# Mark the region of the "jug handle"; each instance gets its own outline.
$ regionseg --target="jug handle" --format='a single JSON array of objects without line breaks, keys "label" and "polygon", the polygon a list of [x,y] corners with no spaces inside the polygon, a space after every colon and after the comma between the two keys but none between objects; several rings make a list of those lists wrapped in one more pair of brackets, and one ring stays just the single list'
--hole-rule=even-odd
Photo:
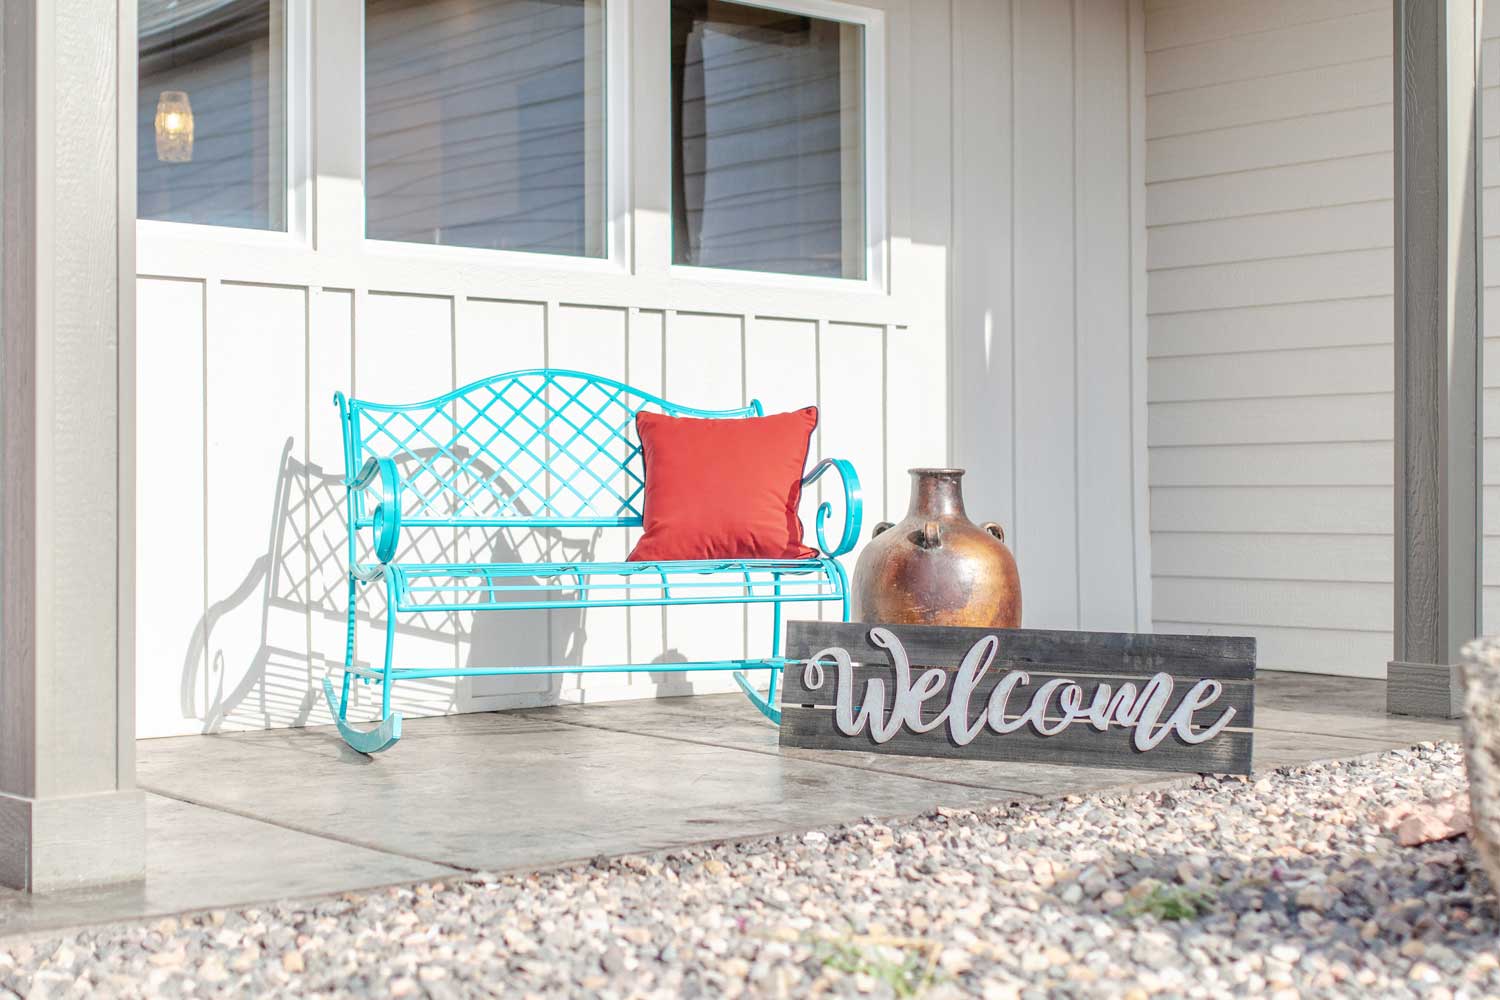
[{"label": "jug handle", "polygon": [[918,544],[927,549],[937,548],[941,545],[940,526],[936,521],[926,521],[923,526]]},{"label": "jug handle", "polygon": [[998,523],[991,521],[987,521],[980,526],[1003,544],[1005,543],[1005,534],[1003,529]]},{"label": "jug handle", "polygon": [[885,521],[881,521],[875,525],[872,531],[872,538],[876,537],[894,526],[893,522]]}]

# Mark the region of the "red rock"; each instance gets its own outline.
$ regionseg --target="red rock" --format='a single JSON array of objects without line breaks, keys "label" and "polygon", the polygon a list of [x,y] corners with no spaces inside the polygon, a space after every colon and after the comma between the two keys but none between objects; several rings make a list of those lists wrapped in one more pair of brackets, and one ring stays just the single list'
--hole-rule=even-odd
[{"label": "red rock", "polygon": [[1404,846],[1413,846],[1467,835],[1471,828],[1470,807],[1468,795],[1457,795],[1441,800],[1415,804],[1395,828],[1398,842]]}]

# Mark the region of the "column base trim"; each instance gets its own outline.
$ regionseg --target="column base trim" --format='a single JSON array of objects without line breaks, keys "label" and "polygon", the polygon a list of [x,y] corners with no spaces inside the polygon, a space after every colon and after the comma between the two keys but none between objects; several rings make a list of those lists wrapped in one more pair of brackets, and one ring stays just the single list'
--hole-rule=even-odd
[{"label": "column base trim", "polygon": [[1464,714],[1461,669],[1459,665],[1412,663],[1389,661],[1387,667],[1387,714],[1436,718],[1459,718]]},{"label": "column base trim", "polygon": [[129,789],[86,795],[37,799],[0,793],[0,885],[35,893],[141,880],[145,875],[145,796],[139,789]]}]

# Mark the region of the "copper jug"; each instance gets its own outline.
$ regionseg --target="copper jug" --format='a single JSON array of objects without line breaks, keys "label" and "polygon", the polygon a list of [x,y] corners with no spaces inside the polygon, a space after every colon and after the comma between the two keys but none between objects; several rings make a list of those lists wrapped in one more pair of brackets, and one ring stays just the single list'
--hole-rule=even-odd
[{"label": "copper jug", "polygon": [[1003,529],[992,521],[977,526],[966,517],[961,488],[962,469],[910,468],[913,484],[908,512],[900,523],[881,522],[875,526],[873,536],[859,557],[853,576],[853,616],[857,621],[1011,628],[1021,624],[1021,588],[1015,559],[1005,543]]}]

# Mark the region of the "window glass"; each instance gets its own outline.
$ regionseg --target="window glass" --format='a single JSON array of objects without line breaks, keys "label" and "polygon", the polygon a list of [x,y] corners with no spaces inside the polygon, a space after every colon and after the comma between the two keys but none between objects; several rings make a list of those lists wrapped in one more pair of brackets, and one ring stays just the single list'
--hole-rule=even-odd
[{"label": "window glass", "polygon": [[863,114],[863,28],[857,25],[716,0],[672,0],[673,173],[674,262],[681,264],[819,276],[864,278],[866,256]]},{"label": "window glass", "polygon": [[284,29],[281,0],[139,0],[138,185],[139,218],[284,231],[286,195]]},{"label": "window glass", "polygon": [[366,236],[375,239],[586,256],[605,254],[604,43],[603,0],[367,0],[365,36],[366,136]]}]

